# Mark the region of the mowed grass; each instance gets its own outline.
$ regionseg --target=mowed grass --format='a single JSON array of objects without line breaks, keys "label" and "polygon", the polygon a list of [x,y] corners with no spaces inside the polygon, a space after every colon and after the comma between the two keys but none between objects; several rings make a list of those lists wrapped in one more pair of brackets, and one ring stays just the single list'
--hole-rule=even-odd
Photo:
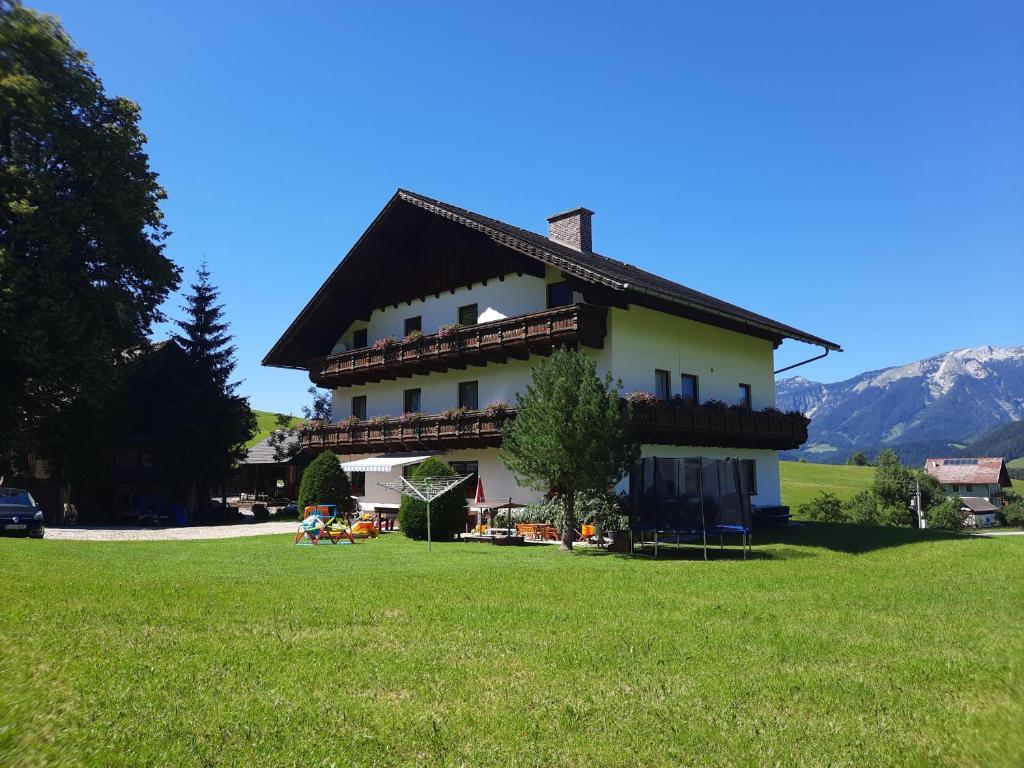
[{"label": "mowed grass", "polygon": [[869,488],[873,484],[875,471],[874,467],[819,464],[783,461],[780,464],[781,498],[782,504],[789,506],[792,512],[796,513],[800,505],[809,501],[820,492],[829,492],[846,501],[860,491]]},{"label": "mowed grass", "polygon": [[[251,440],[245,444],[248,448],[269,436],[276,427],[276,420],[277,414],[272,412],[253,410],[255,416],[257,421],[257,432]],[[292,417],[289,422],[290,426],[294,426],[302,420],[297,417]]]},{"label": "mowed grass", "polygon": [[[809,501],[821,492],[830,492],[845,501],[860,491],[871,487],[874,480],[875,468],[844,465],[834,465],[781,461],[780,466],[781,496],[782,504],[789,506],[793,515],[798,515],[799,506]],[[1024,494],[1024,480],[1011,479],[1013,491]]]},{"label": "mowed grass", "polygon": [[1024,578],[1024,538],[984,539],[899,529],[813,524],[758,536],[754,560],[725,556],[645,559],[591,552],[566,555],[552,547],[506,548],[472,544],[435,544],[433,551],[396,533],[352,546],[296,547],[284,536],[198,542],[120,543],[0,540],[0,766],[389,766],[968,765],[1024,765],[1024,609],[1019,586]]}]

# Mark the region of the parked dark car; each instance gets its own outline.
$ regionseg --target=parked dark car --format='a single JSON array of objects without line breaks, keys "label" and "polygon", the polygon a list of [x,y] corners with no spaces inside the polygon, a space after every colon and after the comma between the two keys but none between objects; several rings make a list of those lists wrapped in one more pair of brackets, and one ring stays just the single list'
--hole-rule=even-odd
[{"label": "parked dark car", "polygon": [[0,534],[28,536],[38,538],[43,538],[45,532],[44,525],[44,515],[29,492],[21,489],[6,487],[0,487]]}]

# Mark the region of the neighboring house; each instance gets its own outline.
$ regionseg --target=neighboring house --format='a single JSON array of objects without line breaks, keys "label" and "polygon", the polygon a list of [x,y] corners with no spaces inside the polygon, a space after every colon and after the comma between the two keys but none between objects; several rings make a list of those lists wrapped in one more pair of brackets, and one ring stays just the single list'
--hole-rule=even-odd
[{"label": "neighboring house", "polygon": [[[754,504],[769,508],[781,504],[777,451],[798,448],[806,439],[807,419],[774,411],[774,350],[787,338],[838,351],[836,344],[591,251],[591,211],[580,208],[550,217],[548,238],[408,191],[398,191],[266,356],[263,365],[307,370],[313,383],[333,390],[333,417],[339,423],[302,433],[301,444],[308,452],[329,449],[342,456],[364,509],[393,507],[400,499],[376,481],[394,479],[429,454],[439,454],[459,472],[479,474],[489,500],[537,501],[542,493],[520,487],[499,460],[500,430],[518,393],[525,392],[534,364],[561,344],[577,347],[623,382],[625,392],[640,390],[657,395],[660,405],[636,409],[634,416],[644,456],[734,458],[744,460],[745,484]],[[723,269],[723,281],[738,279],[732,266]],[[709,399],[737,406],[726,411]],[[368,478],[359,468],[381,473]]]},{"label": "neighboring house", "polygon": [[925,463],[925,471],[939,482],[948,494],[962,498],[966,525],[973,527],[986,527],[995,524],[995,513],[1004,503],[1003,489],[1011,487],[1011,481],[1003,458],[985,457],[981,458],[928,458]]},{"label": "neighboring house", "polygon": [[[239,493],[296,499],[303,469],[309,462],[311,456],[300,451],[280,461],[275,459],[273,446],[269,443],[271,435],[251,446],[245,458],[240,461],[236,478]],[[280,448],[286,455],[297,449],[299,441],[298,433],[290,432],[285,435]]]},{"label": "neighboring house", "polygon": [[94,455],[85,456],[91,463],[88,473],[78,471],[84,479],[69,485],[51,477],[44,462],[36,462],[33,478],[18,478],[18,487],[25,487],[33,493],[43,510],[47,524],[58,525],[68,522],[99,523],[150,520],[162,521],[189,516],[182,508],[188,498],[182,490],[168,483],[169,470],[159,465],[157,448],[167,439],[167,427],[174,423],[181,403],[191,396],[185,385],[187,360],[181,347],[174,340],[165,340],[126,351],[127,368],[123,401],[111,426],[97,438],[99,445]]}]

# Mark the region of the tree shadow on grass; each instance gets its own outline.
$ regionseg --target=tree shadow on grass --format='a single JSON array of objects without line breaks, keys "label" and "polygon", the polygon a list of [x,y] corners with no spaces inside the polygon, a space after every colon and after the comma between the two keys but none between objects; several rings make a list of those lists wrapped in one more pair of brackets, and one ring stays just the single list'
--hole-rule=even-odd
[{"label": "tree shadow on grass", "polygon": [[[939,541],[969,541],[975,538],[952,532],[895,527],[813,522],[801,522],[786,527],[756,529],[752,537],[753,547],[747,554],[747,560],[781,560],[814,557],[814,550],[820,549],[851,554],[861,554],[883,549]],[[686,541],[677,546],[671,538],[664,536],[658,546],[657,559],[693,561],[704,560],[704,551],[700,541]],[[721,548],[717,537],[708,540],[707,560],[744,560],[743,551],[734,537],[726,538],[726,548]],[[618,553],[617,557],[655,557],[655,550],[652,543],[635,549],[634,553]],[[604,550],[585,550],[582,554],[597,556],[612,554]],[[787,549],[779,549],[776,545],[786,545]]]},{"label": "tree shadow on grass", "polygon": [[888,548],[940,541],[968,541],[969,537],[956,533],[934,530],[922,530],[906,527],[876,526],[842,523],[802,522],[787,527],[758,529],[754,533],[754,544],[769,545],[777,544],[826,549],[832,551],[854,554],[860,554]]}]

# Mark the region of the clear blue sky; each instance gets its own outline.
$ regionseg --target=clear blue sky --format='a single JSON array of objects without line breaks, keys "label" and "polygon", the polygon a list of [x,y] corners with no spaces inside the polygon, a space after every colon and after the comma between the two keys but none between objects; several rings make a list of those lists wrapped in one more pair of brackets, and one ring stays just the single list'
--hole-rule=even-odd
[{"label": "clear blue sky", "polygon": [[[260,368],[260,359],[396,189],[403,186],[534,230],[545,231],[547,215],[579,204],[595,209],[595,249],[843,344],[847,352],[798,371],[823,382],[965,346],[1024,343],[1024,2],[676,3],[395,3],[30,0],[30,6],[59,15],[78,44],[89,52],[108,90],[140,102],[153,165],[168,191],[169,254],[190,273],[205,255],[220,286],[238,344],[243,390],[257,409],[296,410],[305,400],[305,374]],[[788,341],[779,351],[779,365],[815,351]]]}]

